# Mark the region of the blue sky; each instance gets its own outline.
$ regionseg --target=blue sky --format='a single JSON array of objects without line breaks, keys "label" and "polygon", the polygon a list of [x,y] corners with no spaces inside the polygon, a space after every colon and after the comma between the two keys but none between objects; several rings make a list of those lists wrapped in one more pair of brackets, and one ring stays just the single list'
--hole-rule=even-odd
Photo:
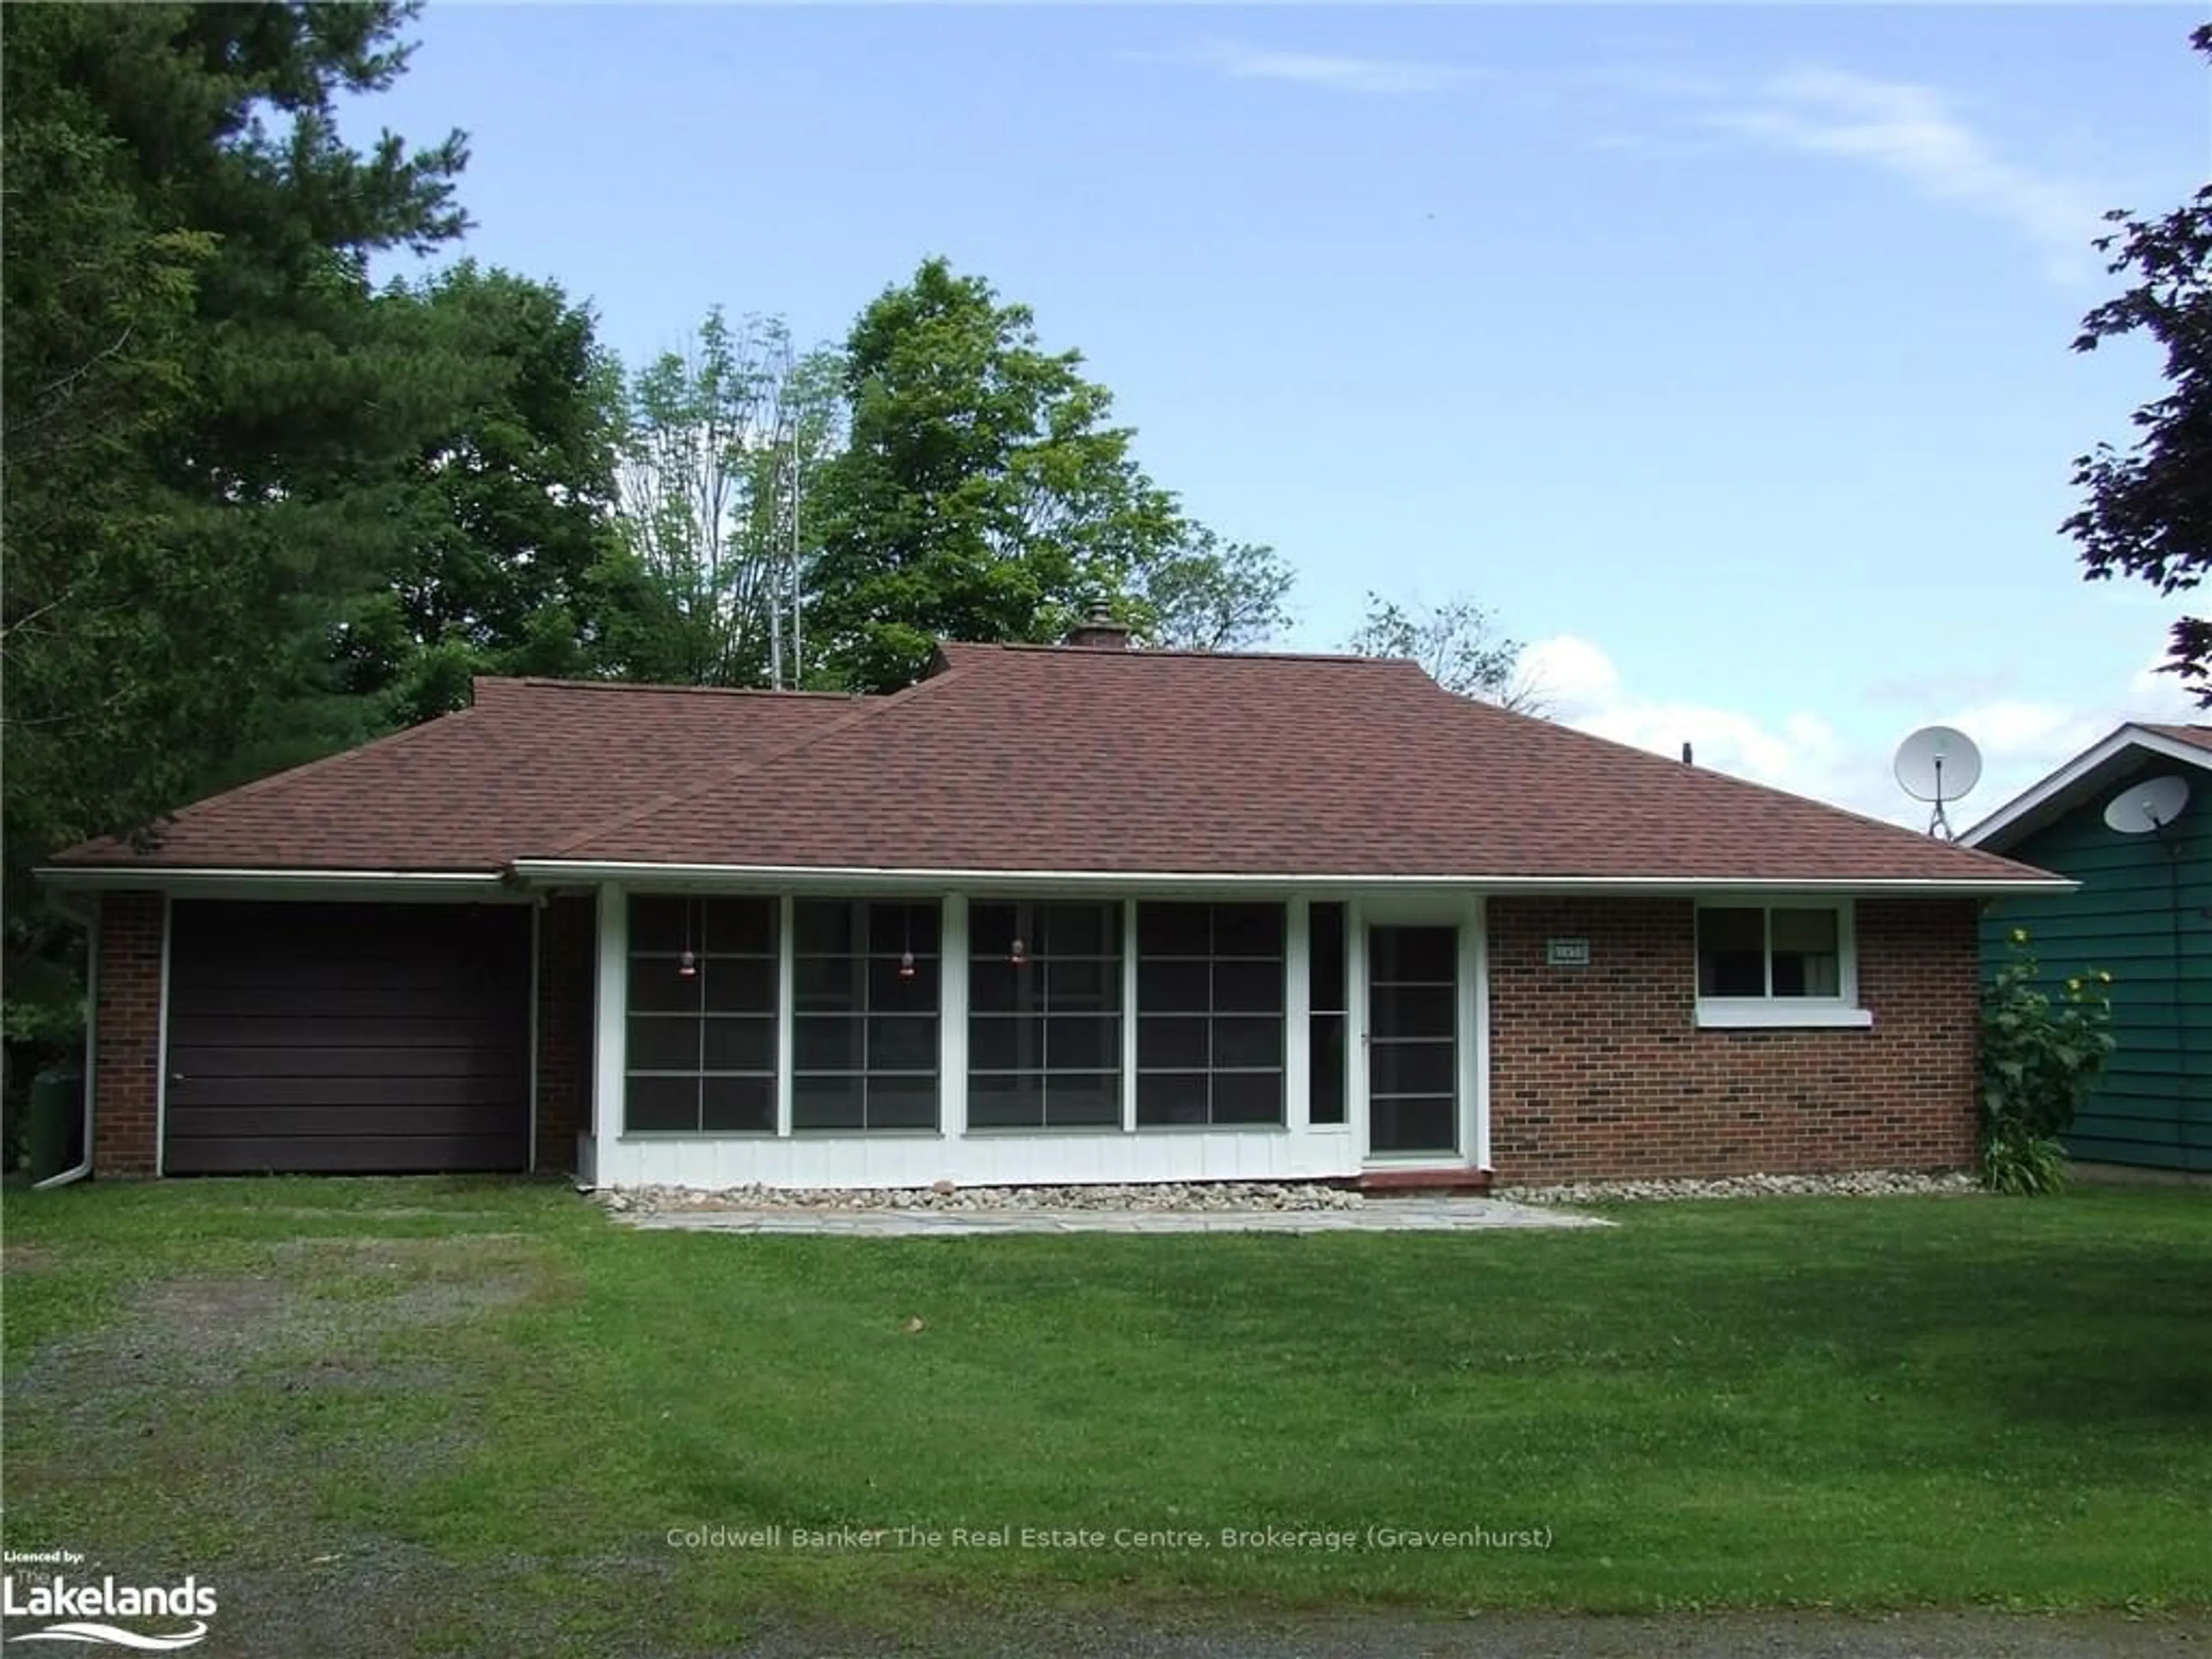
[{"label": "blue sky", "polygon": [[1887,816],[1914,817],[1888,776],[1889,750],[1916,724],[1948,720],[1980,738],[1990,763],[1969,821],[2126,717],[2186,717],[2171,677],[2149,677],[2175,605],[2142,586],[2086,585],[2057,526],[2073,507],[2070,461],[2160,389],[2148,345],[2069,352],[2080,316],[2112,288],[2089,243],[2105,208],[2175,206],[2212,167],[2212,80],[2186,44],[2195,8],[862,8],[430,6],[410,73],[360,113],[418,141],[467,131],[468,254],[560,283],[597,306],[605,337],[632,362],[677,343],[711,305],[786,315],[802,340],[838,337],[863,303],[934,253],[1033,307],[1047,344],[1081,349],[1156,477],[1224,535],[1273,544],[1300,573],[1291,646],[1340,644],[1370,588],[1410,599],[1473,593],[1516,639],[1559,718],[1634,742]]}]

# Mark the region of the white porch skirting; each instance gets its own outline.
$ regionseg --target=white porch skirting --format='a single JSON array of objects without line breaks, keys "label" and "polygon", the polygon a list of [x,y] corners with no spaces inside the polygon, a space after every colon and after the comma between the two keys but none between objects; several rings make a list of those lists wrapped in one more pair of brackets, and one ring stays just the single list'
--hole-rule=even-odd
[{"label": "white porch skirting", "polygon": [[1354,1176],[1362,1169],[1357,1142],[1348,1128],[1307,1128],[1300,1130],[1176,1130],[1130,1133],[1013,1133],[951,1137],[931,1135],[603,1138],[580,1149],[580,1170],[589,1183],[610,1187],[658,1185],[715,1190],[749,1185],[823,1188],[925,1188],[942,1179],[963,1186],[1107,1184],[1206,1181],[1277,1181]]}]

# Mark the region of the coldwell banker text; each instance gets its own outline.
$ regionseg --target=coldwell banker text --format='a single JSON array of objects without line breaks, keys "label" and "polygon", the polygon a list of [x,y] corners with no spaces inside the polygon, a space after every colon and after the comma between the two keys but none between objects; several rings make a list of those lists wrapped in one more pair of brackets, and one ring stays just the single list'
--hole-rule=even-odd
[{"label": "coldwell banker text", "polygon": [[670,1528],[665,1540],[672,1548],[856,1553],[915,1550],[1103,1551],[1139,1553],[1219,1551],[1244,1552],[1445,1551],[1551,1548],[1553,1535],[1550,1527],[1425,1528],[1376,1524],[1360,1528],[1262,1527],[1217,1528],[1116,1527],[1110,1528],[1019,1526],[828,1526],[775,1523],[752,1527],[712,1525]]}]

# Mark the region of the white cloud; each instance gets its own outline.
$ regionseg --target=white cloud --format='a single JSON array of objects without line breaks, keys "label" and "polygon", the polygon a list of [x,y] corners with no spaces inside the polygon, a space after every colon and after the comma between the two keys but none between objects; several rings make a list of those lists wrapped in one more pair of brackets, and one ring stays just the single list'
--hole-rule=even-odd
[{"label": "white cloud", "polygon": [[2124,718],[2156,723],[2203,723],[2212,720],[2212,713],[2197,702],[2194,695],[2177,675],[2162,672],[2163,657],[2140,668],[2129,680]]},{"label": "white cloud", "polygon": [[1518,659],[1517,676],[1526,693],[1553,716],[1571,724],[1578,714],[1606,707],[1619,698],[1620,678],[1617,668],[1601,647],[1576,635],[1559,635],[1526,646]]},{"label": "white cloud", "polygon": [[1996,700],[1949,709],[1939,718],[1918,724],[1944,724],[1972,738],[1983,760],[1979,781],[1962,805],[1952,807],[1949,814],[1957,830],[1965,830],[2029,787],[2118,726],[2125,716],[2111,708],[2087,709],[2014,700]]},{"label": "white cloud", "polygon": [[1578,636],[1561,635],[1533,643],[1524,650],[1520,665],[1522,679],[1551,716],[1576,728],[1670,757],[1679,757],[1683,743],[1691,744],[1696,763],[1756,781],[1866,810],[1866,802],[1845,799],[1852,793],[1846,743],[1826,720],[1809,713],[1793,714],[1771,726],[1750,715],[1723,708],[1641,696],[1624,686],[1617,667],[1601,647]]},{"label": "white cloud", "polygon": [[1696,764],[1916,828],[1925,827],[1929,808],[1903,794],[1891,770],[1895,745],[1916,726],[1942,723],[1972,737],[1984,758],[1983,778],[1966,804],[1950,812],[1955,827],[1964,829],[2128,720],[2184,721],[2203,717],[2172,677],[2156,674],[2148,665],[2106,701],[2082,707],[1998,697],[1942,708],[1886,731],[1846,730],[1828,714],[1801,710],[1769,720],[1723,708],[1647,696],[1626,684],[1604,648],[1577,635],[1559,635],[1529,645],[1521,659],[1521,679],[1561,723],[1673,758],[1689,742]]},{"label": "white cloud", "polygon": [[1318,87],[1359,94],[1392,96],[1436,91],[1469,79],[1469,71],[1447,64],[1277,51],[1231,43],[1218,43],[1199,51],[1197,58],[1232,79],[1274,81]]},{"label": "white cloud", "polygon": [[2054,275],[2069,280],[2086,274],[2107,196],[2087,180],[2036,168],[2002,156],[1990,139],[1966,121],[1939,89],[1909,82],[1886,81],[1830,69],[1808,69],[1774,77],[1746,105],[1706,115],[1705,124],[1790,149],[1844,158],[1893,175],[1931,200],[1952,204],[2008,224],[2043,249]]}]

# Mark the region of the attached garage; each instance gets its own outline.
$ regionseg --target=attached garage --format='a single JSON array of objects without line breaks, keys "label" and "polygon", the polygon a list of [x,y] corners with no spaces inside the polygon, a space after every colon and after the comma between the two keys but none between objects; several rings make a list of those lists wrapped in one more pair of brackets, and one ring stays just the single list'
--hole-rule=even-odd
[{"label": "attached garage", "polygon": [[465,903],[366,904],[179,900],[171,907],[161,1166],[166,1173],[516,1171],[529,1164],[531,912],[527,906]]}]

